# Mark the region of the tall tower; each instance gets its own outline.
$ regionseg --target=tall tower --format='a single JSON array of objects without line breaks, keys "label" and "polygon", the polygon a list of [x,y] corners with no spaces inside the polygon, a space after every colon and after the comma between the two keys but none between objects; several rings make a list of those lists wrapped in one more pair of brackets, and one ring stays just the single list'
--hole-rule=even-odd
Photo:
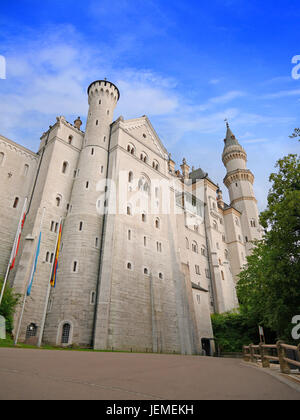
[{"label": "tall tower", "polygon": [[241,146],[231,130],[227,122],[227,131],[225,141],[224,139],[225,145],[222,157],[223,163],[226,168],[227,172],[224,182],[229,191],[230,201],[230,205],[237,209],[241,214],[241,226],[244,237],[243,240],[245,242],[247,255],[251,253],[252,246],[251,242],[255,239],[261,239],[261,231],[259,223],[259,215],[255,196],[253,188],[254,180],[254,176],[250,170],[246,167],[247,159],[247,154],[243,147]]},{"label": "tall tower", "polygon": [[106,179],[111,125],[113,120],[113,113],[120,96],[118,88],[112,83],[106,80],[100,80],[92,83],[88,89],[89,108],[84,141],[75,175],[71,199],[69,205],[69,211],[64,223],[62,241],[63,246],[59,261],[57,288],[51,293],[52,308],[47,317],[44,341],[61,344],[61,339],[65,325],[69,325],[68,329],[69,341],[77,344],[90,346],[92,342],[97,286],[99,274],[100,254],[103,223],[103,217],[97,210],[97,206],[103,206],[98,199],[102,192],[97,190],[98,182]]}]

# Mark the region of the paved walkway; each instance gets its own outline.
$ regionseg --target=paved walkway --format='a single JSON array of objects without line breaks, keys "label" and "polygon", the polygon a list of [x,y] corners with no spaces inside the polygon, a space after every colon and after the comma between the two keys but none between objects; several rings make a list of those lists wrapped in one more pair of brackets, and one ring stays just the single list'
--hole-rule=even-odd
[{"label": "paved walkway", "polygon": [[178,400],[247,399],[300,400],[300,392],[261,370],[247,366],[240,360],[188,356],[80,352],[35,350],[0,348],[0,400],[7,399],[37,399],[41,400],[54,399],[142,400]]}]

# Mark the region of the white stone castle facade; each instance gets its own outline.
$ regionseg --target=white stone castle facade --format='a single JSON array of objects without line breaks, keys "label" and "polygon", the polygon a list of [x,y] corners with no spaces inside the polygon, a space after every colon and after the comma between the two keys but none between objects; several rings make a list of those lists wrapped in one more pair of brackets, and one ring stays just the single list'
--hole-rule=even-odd
[{"label": "white stone castle facade", "polygon": [[[89,109],[85,133],[81,129],[80,117],[72,125],[62,117],[42,136],[38,153],[33,152],[0,135],[0,173],[1,177],[0,198],[0,277],[4,278],[24,201],[28,197],[27,215],[15,268],[10,272],[9,281],[16,292],[24,296],[27,289],[43,212],[41,248],[31,295],[27,298],[20,328],[20,341],[42,338],[43,343],[58,345],[76,345],[103,349],[200,354],[204,348],[207,354],[213,347],[213,334],[210,316],[212,312],[225,312],[238,306],[235,288],[237,276],[251,251],[251,241],[261,238],[257,205],[253,189],[254,175],[246,168],[247,154],[227,125],[223,162],[227,171],[224,182],[229,191],[230,205],[224,204],[221,191],[202,169],[191,170],[184,159],[180,170],[175,170],[175,165],[146,116],[125,121],[122,117],[113,122],[113,114],[119,98],[119,90],[113,83],[103,80],[92,83],[88,90]],[[63,219],[62,248],[60,252],[56,287],[51,289],[43,332],[41,327],[56,246],[58,226]],[[15,329],[20,322],[21,304],[15,314]]]}]

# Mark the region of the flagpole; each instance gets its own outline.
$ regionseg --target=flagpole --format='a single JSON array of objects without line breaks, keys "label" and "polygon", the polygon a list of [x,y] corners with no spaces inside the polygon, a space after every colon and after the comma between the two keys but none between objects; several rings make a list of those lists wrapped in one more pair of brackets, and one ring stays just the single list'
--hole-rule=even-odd
[{"label": "flagpole", "polygon": [[[22,308],[19,320],[17,332],[15,337],[14,344],[15,345],[17,344],[20,332],[21,326],[22,321],[25,307],[27,294],[28,284],[27,284],[25,288],[25,292],[23,302]],[[43,211],[40,226],[39,232],[41,232],[44,216],[45,212],[45,208],[43,208]],[[32,269],[30,273],[30,277],[29,282],[31,279],[32,273]],[[34,260],[33,263],[34,265]]]},{"label": "flagpole", "polygon": [[13,246],[11,253],[9,262],[6,273],[0,296],[0,307],[1,305],[5,289],[9,274],[12,261],[12,258],[15,251],[20,233],[20,227],[23,220],[24,215],[26,206],[27,204],[27,197],[26,197],[24,202],[23,209],[21,214],[21,218],[19,222],[18,228],[16,234]]},{"label": "flagpole", "polygon": [[56,243],[55,247],[54,256],[51,268],[50,273],[47,290],[43,315],[42,320],[39,337],[37,347],[40,347],[41,345],[45,325],[47,310],[50,295],[51,287],[51,280],[56,259],[56,255],[61,225],[62,221],[62,217],[60,218],[58,234],[56,239]]}]

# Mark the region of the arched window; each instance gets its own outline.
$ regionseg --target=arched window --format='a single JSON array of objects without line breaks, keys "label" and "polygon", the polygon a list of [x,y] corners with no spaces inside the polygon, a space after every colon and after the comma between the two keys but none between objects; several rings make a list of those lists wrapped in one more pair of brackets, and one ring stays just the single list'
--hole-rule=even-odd
[{"label": "arched window", "polygon": [[189,249],[189,242],[188,238],[185,238],[186,242],[186,249]]},{"label": "arched window", "polygon": [[65,174],[66,174],[69,164],[68,166],[68,162],[64,161],[66,162],[63,162],[62,169],[62,173]]},{"label": "arched window", "polygon": [[149,272],[148,268],[144,268],[144,274],[147,275],[149,274]]},{"label": "arched window", "polygon": [[128,270],[132,270],[132,265],[129,261],[127,264],[127,268]]},{"label": "arched window", "polygon": [[156,170],[158,171],[159,169],[159,164],[155,159],[152,164],[152,167]]},{"label": "arched window", "polygon": [[26,333],[26,339],[28,339],[32,337],[36,337],[37,333],[37,329],[38,329],[37,325],[33,323],[31,323],[31,324],[27,326]]},{"label": "arched window", "polygon": [[196,241],[193,241],[192,244],[192,251],[196,253],[198,253],[198,245]]},{"label": "arched window", "polygon": [[59,207],[60,207],[62,198],[61,195],[57,195],[56,200],[56,206]]},{"label": "arched window", "polygon": [[127,207],[127,215],[132,215],[131,207],[129,204]]},{"label": "arched window", "polygon": [[4,158],[5,156],[3,152],[1,152],[0,155],[0,165],[1,167],[4,162]]},{"label": "arched window", "polygon": [[[29,169],[29,165],[27,164],[24,165],[23,175],[26,176],[27,176]],[[1,164],[1,156],[0,158],[0,166]]]},{"label": "arched window", "polygon": [[140,156],[140,160],[141,160],[145,163],[147,163],[148,159],[146,153],[144,152],[142,152]]},{"label": "arched window", "polygon": [[206,256],[206,249],[203,245],[201,248],[201,254],[202,256]]},{"label": "arched window", "polygon": [[127,147],[127,151],[132,155],[135,155],[135,146],[134,148],[133,144],[129,143]]},{"label": "arched window", "polygon": [[160,219],[158,218],[156,218],[155,223],[155,227],[158,229],[160,229]]},{"label": "arched window", "polygon": [[93,305],[95,304],[96,300],[96,292],[94,291],[92,291],[90,295],[90,304]]},{"label": "arched window", "polygon": [[73,137],[71,134],[68,139],[69,146],[70,144],[71,146],[73,141]]},{"label": "arched window", "polygon": [[14,201],[13,208],[17,209],[16,208],[18,207],[19,199],[17,196]]},{"label": "arched window", "polygon": [[131,183],[133,182],[133,173],[134,172],[130,171],[128,177],[128,182]]},{"label": "arched window", "polygon": [[163,280],[163,274],[161,273],[159,273],[159,279]]},{"label": "arched window", "polygon": [[64,323],[62,329],[62,333],[61,344],[68,344],[69,342],[70,337],[71,325],[68,323]]}]

